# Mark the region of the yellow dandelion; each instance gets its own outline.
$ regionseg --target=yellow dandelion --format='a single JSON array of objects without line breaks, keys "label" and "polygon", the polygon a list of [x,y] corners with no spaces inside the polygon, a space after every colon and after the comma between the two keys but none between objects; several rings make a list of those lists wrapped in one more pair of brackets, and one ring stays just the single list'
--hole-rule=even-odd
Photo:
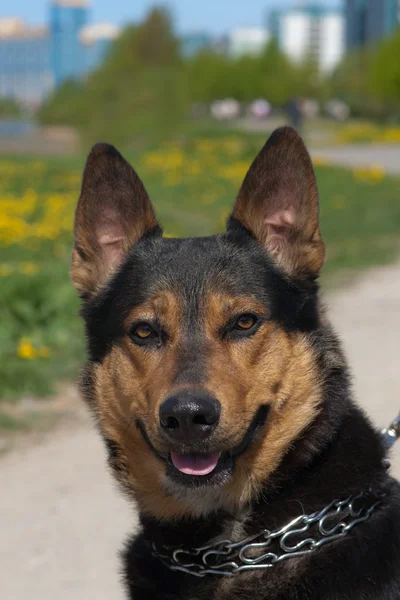
[{"label": "yellow dandelion", "polygon": [[40,269],[39,265],[37,263],[31,262],[21,262],[19,268],[20,272],[26,275],[33,275],[37,273]]},{"label": "yellow dandelion", "polygon": [[365,182],[372,184],[370,185],[376,184],[382,181],[386,174],[385,168],[381,165],[377,164],[373,164],[368,167],[359,168],[353,170],[353,175],[357,180]]},{"label": "yellow dandelion", "polygon": [[239,161],[229,166],[225,166],[220,168],[218,172],[218,176],[224,179],[232,180],[236,183],[242,179],[245,175],[249,167],[248,161]]},{"label": "yellow dandelion", "polygon": [[386,175],[386,171],[384,167],[382,165],[378,164],[374,164],[370,166],[370,176],[374,181],[378,182],[382,180],[385,176]]},{"label": "yellow dandelion", "polygon": [[316,167],[320,167],[327,166],[329,165],[329,161],[326,156],[320,155],[316,155],[318,156],[313,157],[313,165]]},{"label": "yellow dandelion", "polygon": [[18,358],[30,360],[35,359],[37,355],[37,351],[33,346],[29,338],[25,337],[21,339],[17,351]]}]

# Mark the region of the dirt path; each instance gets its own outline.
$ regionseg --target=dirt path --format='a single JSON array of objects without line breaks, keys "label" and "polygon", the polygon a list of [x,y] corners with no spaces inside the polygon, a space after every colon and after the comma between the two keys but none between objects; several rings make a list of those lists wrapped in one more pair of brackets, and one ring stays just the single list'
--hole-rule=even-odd
[{"label": "dirt path", "polygon": [[[332,164],[349,168],[369,167],[373,165],[378,165],[384,168],[387,173],[394,175],[400,175],[400,144],[392,143],[373,143],[335,144],[335,138],[334,129],[326,127],[327,122],[314,122],[305,122],[303,134],[310,150],[312,157],[325,160]],[[261,122],[253,119],[244,118],[236,122],[235,129],[253,133],[265,133],[266,138],[277,127],[288,124],[284,114]]]},{"label": "dirt path", "polygon": [[[104,451],[88,420],[83,419],[73,427],[69,425],[50,434],[39,444],[11,452],[0,461],[0,598],[7,600],[71,600],[122,600],[124,596],[119,582],[117,552],[125,535],[135,527],[135,515],[116,491],[105,467]],[[364,275],[353,288],[330,296],[328,300],[333,320],[342,334],[347,352],[353,364],[357,397],[379,426],[383,426],[400,410],[400,265],[380,269]],[[400,441],[393,460],[393,470],[400,478]]]},{"label": "dirt path", "polygon": [[399,175],[400,171],[400,147],[397,143],[392,145],[386,144],[354,144],[331,147],[319,147],[312,151],[313,158],[320,158],[325,159],[330,163],[350,168],[367,167],[374,165],[378,165],[384,168],[386,172],[392,175]]}]

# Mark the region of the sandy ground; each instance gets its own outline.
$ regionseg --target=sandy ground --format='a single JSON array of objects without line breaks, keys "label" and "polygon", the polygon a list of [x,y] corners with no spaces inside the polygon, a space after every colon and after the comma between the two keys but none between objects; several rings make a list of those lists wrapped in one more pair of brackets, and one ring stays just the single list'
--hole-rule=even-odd
[{"label": "sandy ground", "polygon": [[[6,454],[0,462],[0,599],[5,600],[22,600],[28,597],[32,600],[70,600],[122,600],[124,596],[119,579],[117,552],[128,532],[135,528],[135,513],[117,492],[106,469],[104,450],[88,419],[82,417],[49,433],[39,443],[29,444]],[[330,295],[328,299],[332,318],[342,335],[347,353],[353,365],[357,398],[380,427],[386,425],[400,410],[400,266],[391,266],[366,273],[350,288]],[[394,452],[393,471],[400,478],[400,442]]]},{"label": "sandy ground", "polygon": [[76,155],[80,149],[79,136],[73,128],[65,127],[57,127],[35,128],[23,135],[6,135],[1,128],[1,119],[0,122],[0,156],[4,155],[8,156],[12,155],[31,156],[60,156],[72,154]]},{"label": "sandy ground", "polygon": [[311,152],[313,158],[319,158],[327,160],[329,163],[349,167],[368,167],[376,165],[384,168],[386,172],[392,175],[398,175],[400,172],[400,147],[397,143],[392,145],[386,144],[354,144],[348,145],[329,147],[321,146]]}]

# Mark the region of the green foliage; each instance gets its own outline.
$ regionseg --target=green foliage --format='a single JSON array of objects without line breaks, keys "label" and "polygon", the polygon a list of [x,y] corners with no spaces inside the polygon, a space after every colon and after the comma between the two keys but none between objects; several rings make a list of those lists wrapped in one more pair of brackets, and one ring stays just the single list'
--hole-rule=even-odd
[{"label": "green foliage", "polygon": [[177,126],[186,110],[185,86],[182,75],[183,69],[179,54],[179,45],[172,28],[172,24],[168,13],[162,9],[154,8],[142,25],[128,27],[114,45],[103,66],[89,77],[87,81],[81,84],[70,82],[64,85],[42,109],[39,114],[39,119],[45,124],[60,123],[75,125],[79,128],[86,144],[102,139],[117,143],[123,143],[144,135],[165,136]]},{"label": "green foliage", "polygon": [[261,88],[259,96],[267,98],[274,106],[283,106],[296,92],[294,79],[296,68],[288,60],[278,47],[277,43],[273,40],[267,47],[265,51],[260,57],[260,65],[259,69]]},{"label": "green foliage", "polygon": [[384,120],[392,120],[400,117],[400,31],[373,46],[360,48],[347,54],[333,75],[331,81],[333,93],[347,102],[351,108],[353,115],[376,118]]},{"label": "green foliage", "polygon": [[147,138],[160,139],[181,130],[190,104],[197,103],[209,103],[215,100],[231,97],[243,102],[250,102],[257,98],[266,98],[276,107],[283,107],[293,95],[300,94],[317,96],[322,88],[318,68],[308,60],[304,65],[294,65],[284,55],[275,41],[270,42],[259,56],[248,55],[235,57],[211,51],[204,51],[185,61],[181,56],[179,42],[175,35],[169,14],[161,8],[154,8],[142,24],[128,27],[114,44],[104,64],[83,83],[67,82],[52,96],[38,114],[42,123],[72,125],[79,129],[86,145],[101,138],[119,144]]},{"label": "green foliage", "polygon": [[9,98],[0,98],[0,118],[18,118],[21,114],[21,108],[13,99]]},{"label": "green foliage", "polygon": [[332,74],[322,74],[314,60],[310,56],[302,63],[293,63],[283,54],[275,40],[271,41],[259,56],[248,55],[236,57],[212,51],[203,51],[188,59],[183,59],[169,13],[162,8],[154,8],[141,24],[128,27],[114,44],[104,64],[83,83],[68,82],[53,95],[39,113],[41,123],[73,125],[79,129],[86,143],[102,138],[119,143],[127,143],[144,137],[158,139],[181,130],[181,126],[192,103],[210,103],[216,100],[231,97],[246,103],[258,98],[265,98],[276,108],[284,107],[291,97],[300,96],[317,99],[322,103],[334,97],[342,99],[349,104],[353,115],[386,119],[400,116],[400,31],[376,46],[358,49],[348,53]]},{"label": "green foliage", "polygon": [[135,43],[136,53],[139,63],[145,67],[168,67],[178,64],[180,59],[179,50],[179,42],[174,34],[171,20],[167,11],[162,8],[154,8],[149,14],[147,18],[142,25],[138,27]]},{"label": "green foliage", "polygon": [[[79,302],[69,279],[69,258],[72,241],[72,221],[79,190],[83,161],[72,158],[37,160],[4,158],[0,159],[0,223],[2,244],[0,248],[0,398],[18,398],[21,394],[42,395],[51,392],[56,380],[75,378],[84,359],[84,338],[83,325],[78,315]],[[176,236],[207,235],[221,231],[247,169],[265,139],[258,135],[217,134],[214,128],[214,136],[210,137],[201,132],[174,143],[165,143],[147,151],[131,151],[127,157],[137,170],[155,203],[156,212],[167,234]],[[322,229],[328,252],[324,273],[336,273],[347,266],[354,269],[391,260],[399,248],[398,232],[400,228],[400,180],[388,177],[379,169],[359,169],[352,171],[326,165],[317,165],[316,170],[320,192]],[[35,193],[36,203],[26,195],[27,184]],[[29,233],[29,225],[36,225],[35,234]]]},{"label": "green foliage", "polygon": [[54,91],[47,101],[39,110],[37,117],[43,124],[60,125],[69,125],[78,127],[84,124],[85,111],[83,110],[84,94],[85,89],[83,83],[73,80],[67,80],[64,84]]},{"label": "green foliage", "polygon": [[260,56],[245,55],[238,58],[212,52],[201,52],[188,62],[186,66],[188,93],[192,102],[211,102],[217,99],[232,97],[240,101],[249,102],[261,97],[266,98],[276,106],[283,106],[295,92],[294,84],[296,69],[287,59],[279,49],[273,40]]},{"label": "green foliage", "polygon": [[375,97],[384,107],[388,107],[399,114],[400,110],[400,30],[394,36],[383,41],[374,54],[371,63],[370,80],[371,90]]},{"label": "green foliage", "polygon": [[371,62],[373,58],[373,51],[369,48],[361,48],[348,53],[332,75],[331,82],[333,94],[347,102],[355,116],[375,116],[375,111],[373,98],[371,94],[371,89],[369,77]]},{"label": "green foliage", "polygon": [[[22,394],[44,395],[51,392],[56,378],[68,378],[76,375],[79,360],[83,358],[83,332],[81,324],[77,319],[78,301],[68,279],[68,260],[54,260],[43,263],[39,273],[30,276],[19,274],[2,278],[0,310],[0,395],[8,398]],[[26,338],[36,348],[51,349],[51,355],[47,357],[45,352],[30,360],[22,360],[17,357],[18,346]]]}]

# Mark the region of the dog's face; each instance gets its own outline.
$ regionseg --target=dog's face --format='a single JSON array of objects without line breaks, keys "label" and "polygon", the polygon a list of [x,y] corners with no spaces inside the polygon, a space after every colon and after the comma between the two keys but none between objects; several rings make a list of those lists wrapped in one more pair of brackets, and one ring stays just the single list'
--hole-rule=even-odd
[{"label": "dog's face", "polygon": [[110,453],[110,462],[124,488],[134,493],[142,511],[161,519],[205,514],[219,508],[234,509],[257,495],[266,479],[278,466],[288,448],[317,415],[321,388],[316,360],[307,336],[317,327],[316,291],[314,281],[323,262],[324,250],[319,230],[317,192],[310,158],[299,136],[288,127],[274,133],[249,170],[238,196],[226,233],[208,238],[164,239],[141,181],[121,156],[111,146],[99,145],[92,150],[87,163],[76,216],[72,279],[83,299],[83,311],[88,335],[89,359],[82,378],[82,389],[96,416]]}]

